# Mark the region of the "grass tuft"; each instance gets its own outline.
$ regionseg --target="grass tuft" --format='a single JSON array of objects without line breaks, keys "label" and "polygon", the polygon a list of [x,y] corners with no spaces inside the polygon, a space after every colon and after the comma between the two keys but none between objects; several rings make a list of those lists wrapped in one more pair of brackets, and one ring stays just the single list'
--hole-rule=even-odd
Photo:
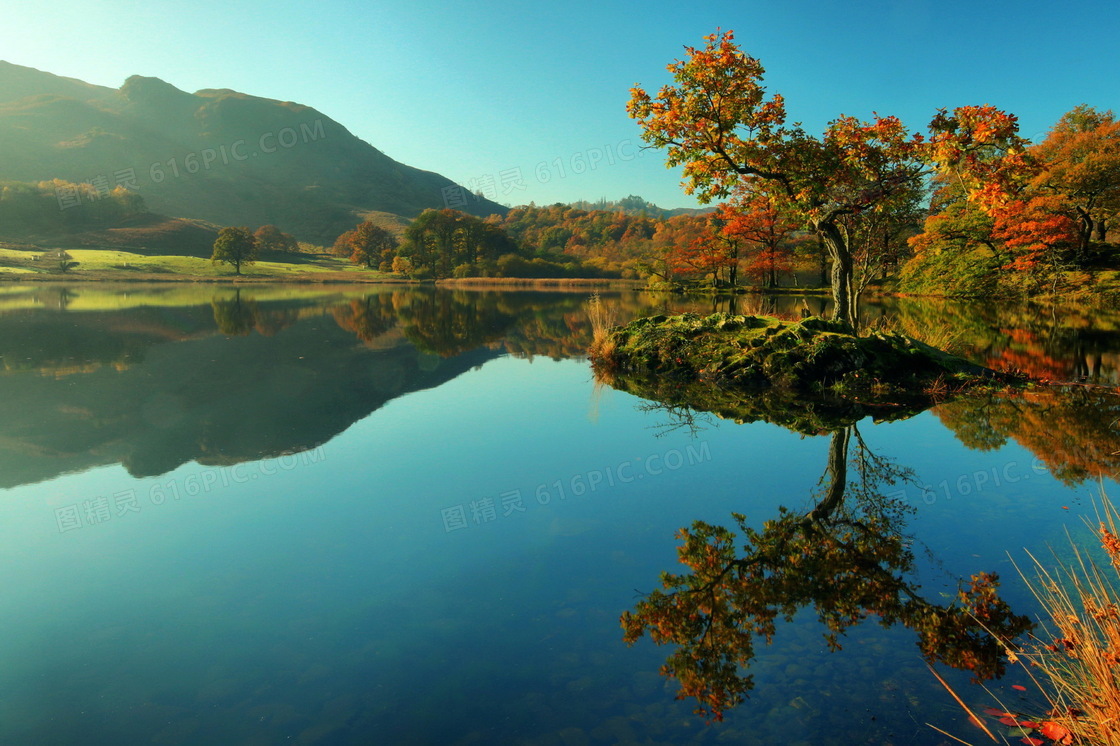
[{"label": "grass tuft", "polygon": [[1045,610],[1048,640],[1039,640],[1028,661],[1050,682],[1051,719],[1070,733],[1075,741],[1108,746],[1120,746],[1120,594],[1117,589],[1120,578],[1120,512],[1102,491],[1102,503],[1095,526],[1089,524],[1111,566],[1102,567],[1087,551],[1073,543],[1073,557],[1049,572],[1034,558],[1036,578],[1027,582]]},{"label": "grass tuft", "polygon": [[[1029,646],[1017,651],[1008,650],[1009,661],[1020,663],[1049,703],[1049,712],[1026,713],[1018,725],[1041,737],[1024,742],[1055,744],[1091,744],[1095,746],[1120,746],[1120,591],[1120,512],[1103,491],[1096,522],[1087,522],[1109,563],[1104,566],[1085,548],[1072,541],[1072,559],[1061,561],[1055,569],[1047,569],[1038,559],[1028,553],[1034,565],[1034,578],[1018,570],[1043,608],[1043,631]],[[961,706],[975,719],[975,714],[954,694]],[[1016,713],[1004,713],[1018,719]]]},{"label": "grass tuft", "polygon": [[592,340],[589,350],[589,354],[593,360],[606,362],[611,360],[616,350],[616,346],[610,332],[617,324],[617,309],[604,303],[599,294],[595,293],[590,298],[586,307],[592,330]]}]

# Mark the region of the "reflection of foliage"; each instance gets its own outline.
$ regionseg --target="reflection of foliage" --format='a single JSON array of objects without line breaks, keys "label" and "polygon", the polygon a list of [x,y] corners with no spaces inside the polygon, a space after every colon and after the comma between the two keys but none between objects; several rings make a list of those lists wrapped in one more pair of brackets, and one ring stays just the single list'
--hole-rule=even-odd
[{"label": "reflection of foliage", "polygon": [[[827,630],[825,636],[831,649],[839,649],[838,639],[851,627],[874,615],[883,627],[899,623],[917,632],[920,652],[926,660],[972,671],[976,679],[998,676],[1004,672],[1004,645],[1033,626],[1026,617],[1016,616],[997,594],[998,576],[982,573],[974,576],[949,606],[923,599],[916,582],[907,577],[914,571],[914,557],[902,532],[907,506],[882,492],[882,488],[912,476],[909,471],[869,452],[854,426],[833,433],[823,488],[814,507],[800,514],[780,507],[778,518],[764,523],[761,531],[750,527],[742,514],[732,514],[745,541],[741,555],[736,549],[737,531],[699,521],[678,532],[680,561],[689,568],[688,574],[662,574],[663,590],[654,590],[621,619],[629,644],[648,632],[655,643],[676,645],[661,672],[680,681],[680,697],[696,697],[699,712],[719,720],[726,709],[740,703],[753,686],[753,676],[741,671],[752,663],[756,638],[773,641],[778,617],[790,620],[801,608],[812,607]],[[849,460],[848,448],[854,435],[857,454]],[[848,484],[849,461],[858,478]]]},{"label": "reflection of foliage", "polygon": [[396,308],[405,334],[420,350],[451,357],[499,340],[514,323],[514,316],[500,308],[494,294],[472,295],[459,291],[447,293],[424,293],[410,294],[401,298],[404,303]]},{"label": "reflection of foliage", "polygon": [[652,375],[635,375],[615,376],[597,373],[597,379],[618,390],[661,403],[658,408],[685,408],[712,413],[739,423],[762,421],[773,423],[805,435],[814,435],[850,425],[871,416],[877,421],[906,419],[930,407],[929,397],[892,397],[893,401],[874,402],[821,394],[811,396],[773,387],[750,393],[723,388],[704,382],[675,383]]},{"label": "reflection of foliage", "polygon": [[[528,290],[509,291],[435,290],[424,288],[409,288],[378,294],[366,312],[364,300],[337,307],[331,311],[337,323],[366,342],[381,333],[376,330],[399,323],[408,337],[425,349],[447,357],[480,346],[501,346],[512,355],[520,357],[546,356],[556,360],[584,357],[592,338],[592,330],[586,311],[587,295],[583,293]],[[614,309],[620,322],[660,312],[694,310],[710,313],[735,298],[706,298],[699,300],[632,292],[604,294],[604,303]],[[367,314],[380,315],[382,320],[360,318]],[[794,309],[795,300],[778,299]],[[367,323],[366,332],[358,331]]]},{"label": "reflection of foliage", "polygon": [[1075,484],[1089,478],[1120,476],[1120,397],[1112,390],[1087,387],[1046,387],[1019,394],[1007,392],[984,397],[968,397],[938,406],[934,411],[965,445],[986,450],[999,447],[1011,439],[1035,453],[1057,478],[1068,484]]},{"label": "reflection of foliage", "polygon": [[234,297],[230,299],[213,298],[211,302],[212,312],[219,332],[233,336],[246,336],[254,329],[263,336],[271,336],[291,326],[298,320],[300,313],[298,309],[280,307],[262,308],[258,301],[248,298],[242,298],[240,289],[236,289]]},{"label": "reflection of foliage", "polygon": [[1018,369],[1033,377],[1059,381],[1086,380],[1098,382],[1116,382],[1118,362],[1115,354],[1120,336],[1120,316],[1105,309],[1073,306],[1039,308],[1031,305],[994,307],[986,304],[941,300],[903,298],[888,302],[888,306],[900,331],[921,339],[928,330],[953,329],[958,333],[955,351],[978,363],[997,369]]},{"label": "reflection of foliage", "polygon": [[331,312],[337,324],[342,328],[352,332],[363,342],[368,343],[381,336],[395,325],[396,315],[391,302],[391,296],[383,294],[381,295],[370,295],[360,300],[354,299],[347,304],[334,307]]},{"label": "reflection of foliage", "polygon": [[219,331],[224,334],[236,336],[245,336],[256,326],[258,306],[254,300],[242,299],[240,288],[230,300],[214,298],[211,302],[215,322]]}]

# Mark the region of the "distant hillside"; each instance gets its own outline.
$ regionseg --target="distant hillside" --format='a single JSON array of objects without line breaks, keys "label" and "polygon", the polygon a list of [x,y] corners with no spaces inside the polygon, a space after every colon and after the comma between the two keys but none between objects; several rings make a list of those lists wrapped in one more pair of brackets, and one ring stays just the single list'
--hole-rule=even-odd
[{"label": "distant hillside", "polygon": [[156,250],[162,253],[209,257],[219,228],[205,221],[170,217],[149,212],[142,197],[137,193],[118,187],[102,195],[91,185],[52,180],[35,183],[0,181],[0,239],[41,247],[76,247]]},{"label": "distant hillside", "polygon": [[0,61],[0,180],[37,182],[55,179],[87,183],[104,195],[119,185],[141,195],[152,212],[225,225],[275,225],[303,240],[327,244],[373,210],[412,218],[427,207],[445,207],[449,198],[468,197],[464,210],[482,216],[507,211],[502,205],[474,196],[445,177],[396,162],[315,109],[299,104],[260,98],[225,89],[207,89],[188,94],[157,78],[133,76],[116,90]]},{"label": "distant hillside", "polygon": [[681,215],[697,215],[706,214],[714,211],[716,207],[690,208],[662,208],[636,195],[631,195],[620,200],[614,201],[609,201],[604,198],[594,202],[583,200],[571,203],[570,206],[581,210],[592,211],[622,212],[627,215],[665,219]]}]

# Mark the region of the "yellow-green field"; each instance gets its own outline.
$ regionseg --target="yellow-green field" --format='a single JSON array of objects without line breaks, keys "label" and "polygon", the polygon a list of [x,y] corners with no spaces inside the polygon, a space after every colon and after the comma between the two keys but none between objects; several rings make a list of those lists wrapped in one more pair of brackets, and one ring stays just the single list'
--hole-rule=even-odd
[{"label": "yellow-green field", "polygon": [[0,279],[20,280],[113,281],[226,281],[249,282],[266,281],[347,282],[352,283],[398,281],[396,276],[357,266],[344,259],[325,254],[295,254],[283,261],[261,261],[242,266],[240,275],[235,274],[232,266],[196,257],[169,255],[148,255],[109,249],[72,249],[67,252],[79,264],[66,272],[59,271],[58,264],[40,256],[39,252],[0,248]]}]

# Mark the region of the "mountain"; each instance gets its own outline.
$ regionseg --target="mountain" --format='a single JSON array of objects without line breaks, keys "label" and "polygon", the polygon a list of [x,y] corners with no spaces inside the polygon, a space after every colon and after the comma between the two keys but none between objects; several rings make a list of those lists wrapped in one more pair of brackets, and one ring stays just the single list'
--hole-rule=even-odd
[{"label": "mountain", "polygon": [[449,197],[469,196],[465,210],[481,216],[507,211],[502,205],[474,196],[445,177],[399,163],[357,137],[326,115],[306,105],[257,97],[226,89],[205,89],[189,94],[157,78],[132,76],[117,90],[0,61],[0,180],[35,182],[57,179],[87,184],[104,193],[120,185],[138,193],[153,213],[230,225],[275,225],[301,239],[327,245],[370,213],[381,212],[412,218],[428,207],[445,208]]},{"label": "mountain", "polygon": [[680,208],[662,208],[634,194],[617,201],[609,201],[604,198],[594,202],[584,200],[568,203],[573,207],[583,210],[592,211],[622,212],[627,215],[644,216],[657,219],[665,219],[681,215],[701,215],[710,213],[715,211],[716,207]]}]

